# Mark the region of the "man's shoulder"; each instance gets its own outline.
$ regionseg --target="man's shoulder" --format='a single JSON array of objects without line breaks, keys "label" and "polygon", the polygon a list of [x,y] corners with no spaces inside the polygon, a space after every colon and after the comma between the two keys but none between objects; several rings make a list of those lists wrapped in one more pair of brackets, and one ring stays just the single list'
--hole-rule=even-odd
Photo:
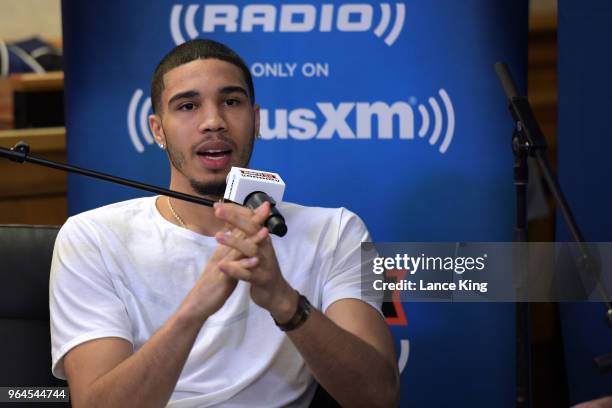
[{"label": "man's shoulder", "polygon": [[114,203],[85,211],[70,217],[66,224],[75,224],[82,225],[84,224],[110,227],[114,225],[116,226],[132,224],[136,221],[145,217],[149,217],[151,213],[151,208],[154,204],[155,197],[143,197]]},{"label": "man's shoulder", "polygon": [[77,214],[72,218],[82,218],[93,219],[106,216],[108,214],[116,215],[124,213],[129,213],[138,212],[149,209],[155,197],[142,197],[113,203],[92,209]]},{"label": "man's shoulder", "polygon": [[286,220],[289,229],[299,229],[303,232],[317,230],[321,233],[336,235],[341,235],[345,229],[353,230],[354,229],[368,231],[364,223],[358,215],[345,207],[330,208],[324,207],[314,207],[301,205],[289,202],[283,202],[278,205],[279,210]]},{"label": "man's shoulder", "polygon": [[304,220],[308,220],[314,222],[329,221],[333,219],[338,219],[343,216],[355,214],[343,207],[334,208],[328,207],[320,207],[308,206],[284,201],[276,206],[285,218],[292,218]]}]

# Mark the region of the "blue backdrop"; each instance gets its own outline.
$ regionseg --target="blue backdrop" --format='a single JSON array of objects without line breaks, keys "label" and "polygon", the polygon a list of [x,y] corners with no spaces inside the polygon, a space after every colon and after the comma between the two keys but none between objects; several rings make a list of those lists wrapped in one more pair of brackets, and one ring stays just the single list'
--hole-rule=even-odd
[{"label": "blue backdrop", "polygon": [[[590,0],[578,3],[573,1],[561,0],[559,4],[559,58],[558,62],[559,82],[559,105],[558,170],[560,182],[581,229],[587,241],[612,241],[612,191],[606,182],[612,174],[612,162],[609,156],[612,149],[608,117],[612,101],[612,84],[609,78],[612,67],[612,56],[607,52],[612,35],[609,26],[612,15],[612,3],[602,0]],[[597,371],[593,362],[594,357],[612,352],[612,330],[606,323],[604,305],[594,304],[566,304],[561,306],[561,314],[570,399],[572,404],[612,394],[612,373],[603,376]],[[558,240],[570,241],[570,236],[563,221],[558,220]]]},{"label": "blue backdrop", "polygon": [[[244,57],[253,72],[258,103],[262,106],[262,140],[257,141],[251,167],[280,173],[288,186],[285,199],[309,205],[349,207],[365,220],[375,241],[511,241],[513,210],[511,128],[504,97],[492,68],[497,59],[509,62],[522,86],[525,82],[527,25],[527,1],[510,0],[418,0],[388,3],[370,1],[329,3],[216,1],[214,5],[203,2],[160,1],[104,1],[86,2],[63,0],[63,10],[69,162],[163,186],[168,185],[168,165],[164,154],[154,145],[145,120],[150,109],[149,84],[154,66],[175,45],[190,38],[207,37],[227,43]],[[512,406],[514,401],[514,307],[508,304],[396,304],[396,318],[388,319],[398,343],[402,373],[402,406]],[[69,210],[71,214],[116,201],[143,195],[139,192],[83,178],[69,177]]]}]

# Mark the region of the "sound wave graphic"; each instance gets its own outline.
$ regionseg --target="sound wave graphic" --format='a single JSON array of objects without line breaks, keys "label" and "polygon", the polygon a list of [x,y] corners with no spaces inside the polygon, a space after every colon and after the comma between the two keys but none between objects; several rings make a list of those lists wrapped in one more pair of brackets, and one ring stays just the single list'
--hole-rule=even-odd
[{"label": "sound wave graphic", "polygon": [[[444,116],[439,103],[433,96],[428,99],[428,106],[421,104],[417,105],[421,118],[421,126],[418,132],[419,138],[424,138],[429,134],[429,141],[430,145],[435,145],[440,138],[444,124]],[[452,103],[447,93],[444,89],[440,89],[438,93],[444,107],[446,119],[446,130],[441,144],[439,148],[440,153],[444,154],[450,146],[454,135],[455,125],[455,115]],[[433,130],[429,133],[431,124],[430,111],[433,113]]]},{"label": "sound wave graphic", "polygon": [[400,354],[398,360],[398,365],[400,374],[402,373],[407,363],[409,357],[410,349],[410,344],[408,339],[401,339],[400,342]]},{"label": "sound wave graphic", "polygon": [[[142,137],[147,145],[151,145],[155,142],[148,126],[148,117],[151,113],[151,98],[146,98],[141,103],[141,99],[144,93],[141,89],[137,89],[134,93],[130,101],[127,116],[128,129],[130,138],[137,152],[141,153],[144,151],[145,147],[140,139]],[[138,133],[137,126],[137,122],[140,133]]]},{"label": "sound wave graphic", "polygon": [[[388,34],[384,41],[390,47],[396,40],[400,34],[403,28],[405,19],[405,5],[402,3],[397,3],[396,5],[395,21],[391,31]],[[378,25],[374,31],[375,35],[380,38],[388,27],[391,20],[391,6],[386,3],[380,4],[381,12],[381,19]]]},{"label": "sound wave graphic", "polygon": [[[183,9],[183,5],[173,5],[170,17],[170,29],[172,38],[176,45],[180,45],[186,41],[181,32],[181,13]],[[187,11],[184,16],[184,25],[187,33],[190,39],[194,39],[198,36],[198,32],[195,26],[195,15],[200,5],[190,5],[187,9]]]}]

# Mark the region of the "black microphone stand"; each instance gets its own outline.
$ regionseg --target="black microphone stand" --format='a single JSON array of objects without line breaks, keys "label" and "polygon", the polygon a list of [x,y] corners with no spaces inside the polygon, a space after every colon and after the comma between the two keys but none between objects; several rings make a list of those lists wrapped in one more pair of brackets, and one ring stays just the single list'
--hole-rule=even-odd
[{"label": "black microphone stand", "polygon": [[[517,289],[517,302],[515,303],[516,349],[516,407],[521,408],[529,408],[531,404],[531,386],[530,365],[531,361],[530,350],[530,310],[529,305],[525,300],[525,294],[523,276],[526,269],[526,256],[522,251],[525,247],[519,244],[515,246],[513,257],[514,276],[518,279],[516,283]],[[520,131],[514,130],[512,140],[512,147],[515,157],[513,171],[513,178],[515,187],[516,211],[515,226],[513,240],[516,243],[528,242],[527,219],[527,196],[528,174],[528,155],[526,150],[522,148]]]},{"label": "black microphone stand", "polygon": [[[51,161],[38,157],[30,155],[30,148],[28,144],[24,142],[18,142],[12,149],[8,149],[0,147],[0,156],[15,162],[21,163],[28,162],[64,171],[78,174],[134,188],[159,194],[194,203],[211,207],[214,205],[214,201],[199,197],[127,179],[79,167]],[[265,197],[257,202],[260,204],[264,201],[271,201],[271,214],[265,223],[272,234],[283,236],[287,233],[287,228],[278,210],[274,208],[275,201],[265,194]],[[233,203],[231,200],[221,199],[221,202],[229,202]],[[283,222],[278,222],[279,216]],[[240,203],[234,203],[240,205]]]},{"label": "black microphone stand", "polygon": [[[547,185],[553,196],[573,239],[577,244],[580,254],[576,262],[579,268],[596,276],[599,272],[599,266],[587,248],[583,237],[558,182],[554,176],[545,153],[547,145],[539,125],[525,96],[519,96],[515,83],[506,64],[498,61],[494,67],[508,100],[509,109],[515,124],[512,139],[512,149],[515,157],[514,168],[514,183],[516,190],[516,219],[514,235],[514,242],[527,242],[527,225],[526,193],[528,178],[528,157],[534,157]],[[516,308],[516,340],[517,366],[516,407],[527,408],[531,406],[529,323],[529,308],[523,281],[519,280]],[[600,279],[597,279],[597,287],[607,309],[606,318],[612,328],[612,306]],[[514,260],[515,276],[523,276],[526,270],[525,255],[521,254],[520,258]],[[596,358],[596,363],[602,369],[601,364],[610,363],[610,358]]]}]

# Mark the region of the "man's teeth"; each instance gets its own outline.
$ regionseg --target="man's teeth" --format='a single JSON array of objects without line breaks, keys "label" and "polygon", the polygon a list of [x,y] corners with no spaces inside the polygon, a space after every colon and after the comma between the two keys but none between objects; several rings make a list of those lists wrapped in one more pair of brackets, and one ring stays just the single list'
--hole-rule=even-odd
[{"label": "man's teeth", "polygon": [[209,150],[198,153],[210,159],[214,160],[218,160],[222,159],[231,153],[231,151],[225,150]]}]

